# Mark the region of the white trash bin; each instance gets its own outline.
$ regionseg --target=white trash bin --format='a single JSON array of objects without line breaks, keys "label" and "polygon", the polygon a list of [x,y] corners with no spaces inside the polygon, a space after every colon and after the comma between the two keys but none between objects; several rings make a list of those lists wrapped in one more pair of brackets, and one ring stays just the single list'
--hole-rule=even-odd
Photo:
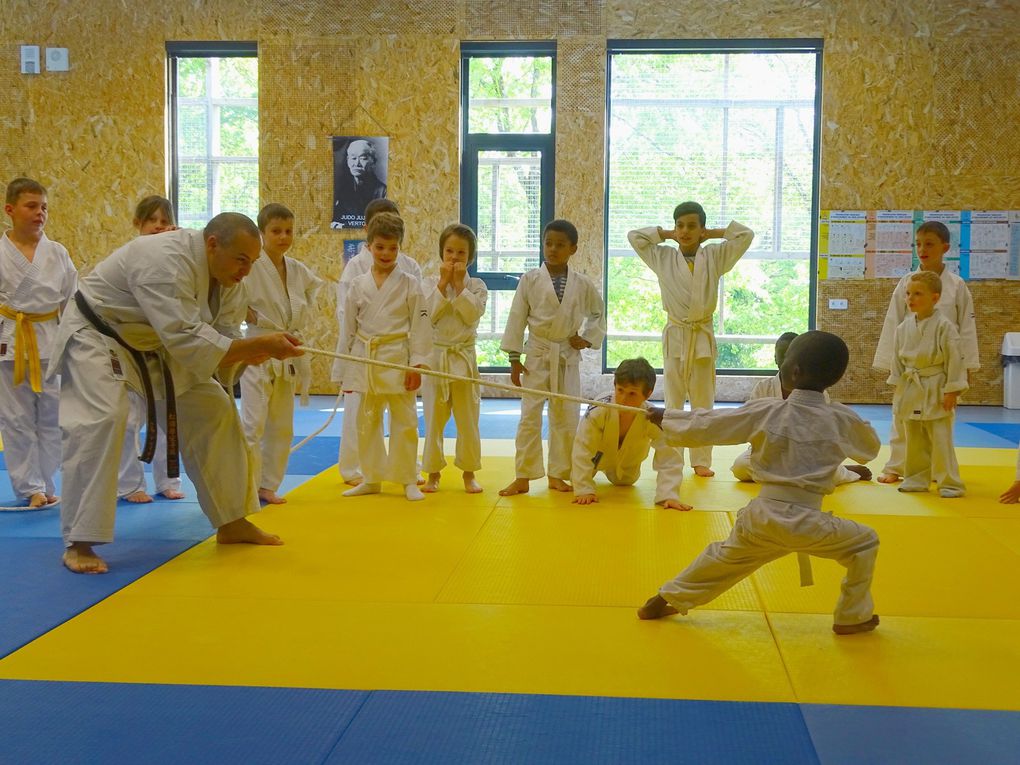
[{"label": "white trash bin", "polygon": [[1005,408],[1014,409],[1020,409],[1020,332],[1005,333],[1001,352],[1003,359],[1004,370],[1003,375],[1003,404]]}]

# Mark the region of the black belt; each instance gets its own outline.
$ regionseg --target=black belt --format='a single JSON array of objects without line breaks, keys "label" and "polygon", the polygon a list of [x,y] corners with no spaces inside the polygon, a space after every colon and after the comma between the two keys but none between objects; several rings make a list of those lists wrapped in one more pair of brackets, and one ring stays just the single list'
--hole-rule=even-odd
[{"label": "black belt", "polygon": [[155,397],[146,359],[147,356],[154,356],[159,359],[161,365],[166,403],[167,475],[172,479],[180,476],[177,418],[173,379],[168,365],[161,355],[139,351],[124,341],[114,329],[93,310],[79,290],[74,296],[75,303],[83,315],[98,332],[114,340],[128,352],[138,370],[143,387],[146,400],[147,420],[145,441],[139,460],[150,464],[155,453],[156,441],[156,416]]}]

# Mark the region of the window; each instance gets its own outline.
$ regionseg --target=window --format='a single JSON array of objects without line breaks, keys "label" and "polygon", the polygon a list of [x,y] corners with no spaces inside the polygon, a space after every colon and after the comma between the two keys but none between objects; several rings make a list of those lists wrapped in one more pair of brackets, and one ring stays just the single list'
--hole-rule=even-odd
[{"label": "window", "polygon": [[662,367],[661,330],[665,322],[656,279],[629,246],[626,236],[629,229],[652,225],[670,226],[673,207],[683,200],[699,201],[706,209],[708,227],[723,227],[734,218],[756,231],[752,248],[722,281],[715,319],[719,371],[774,369],[773,342],[783,331],[805,331],[814,325],[815,232],[818,200],[817,148],[820,132],[821,41],[747,41],[704,44],[609,42],[609,125],[606,288],[609,332],[606,345],[606,368],[613,368],[624,358],[642,355]]},{"label": "window", "polygon": [[480,369],[491,371],[507,368],[507,358],[498,350],[519,275],[540,265],[542,224],[552,218],[555,123],[555,43],[463,43],[462,48],[462,77],[463,151],[461,173],[461,220],[478,233],[478,256],[471,273],[484,280],[489,290],[489,305],[479,324],[477,349]]},{"label": "window", "polygon": [[168,43],[170,138],[170,196],[180,227],[202,228],[214,215],[224,211],[243,212],[254,219],[259,209],[259,181],[258,158],[259,131],[258,112],[258,65],[256,43]]}]

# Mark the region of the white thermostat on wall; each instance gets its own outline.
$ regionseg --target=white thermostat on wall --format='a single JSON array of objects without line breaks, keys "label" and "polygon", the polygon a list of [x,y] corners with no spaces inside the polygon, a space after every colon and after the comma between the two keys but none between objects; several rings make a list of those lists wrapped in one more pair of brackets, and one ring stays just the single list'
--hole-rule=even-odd
[{"label": "white thermostat on wall", "polygon": [[69,53],[67,48],[46,48],[45,55],[47,71],[69,71]]},{"label": "white thermostat on wall", "polygon": [[20,52],[21,73],[28,74],[40,74],[40,47],[37,45],[20,45]]}]

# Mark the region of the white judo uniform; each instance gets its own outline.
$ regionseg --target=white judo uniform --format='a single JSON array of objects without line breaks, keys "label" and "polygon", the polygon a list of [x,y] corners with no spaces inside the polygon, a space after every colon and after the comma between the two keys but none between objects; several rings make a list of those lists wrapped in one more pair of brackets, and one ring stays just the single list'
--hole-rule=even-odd
[{"label": "white judo uniform", "polygon": [[[633,248],[658,279],[663,307],[667,314],[667,323],[663,330],[664,382],[666,407],[681,409],[689,399],[692,409],[713,409],[715,395],[716,343],[713,328],[713,316],[717,305],[720,278],[732,269],[750,246],[754,236],[752,230],[733,220],[725,230],[723,242],[702,245],[694,261],[693,272],[679,250],[663,244],[655,226],[628,232],[628,240]],[[711,467],[711,445],[690,450],[691,464]]]},{"label": "white judo uniform", "polygon": [[[523,387],[580,396],[580,352],[567,342],[575,333],[590,343],[593,349],[599,348],[606,334],[605,307],[593,280],[569,267],[562,303],[558,298],[547,268],[543,265],[526,273],[520,278],[512,303],[501,344],[501,351],[525,353],[524,364],[528,371],[522,380]],[[549,444],[548,477],[569,480],[571,472],[572,445],[579,419],[579,407],[576,403],[525,394],[521,401],[521,415],[516,436],[515,470],[517,478],[533,480],[545,475],[541,434],[543,406],[549,400]],[[525,328],[529,336],[524,342]]]},{"label": "white judo uniform", "polygon": [[[175,385],[181,458],[196,490],[200,506],[216,529],[260,509],[244,436],[233,399],[222,387],[232,385],[231,369],[219,369],[220,361],[240,333],[248,302],[243,284],[226,289],[212,285],[202,231],[179,230],[136,238],[99,263],[78,287],[92,309],[135,349],[152,352],[148,365],[157,399],[163,398],[164,382],[159,357],[167,361]],[[62,373],[60,422],[63,438],[63,471],[62,532],[66,546],[73,542],[104,543],[112,541],[117,495],[117,472],[130,406],[130,391],[143,394],[139,373],[126,349],[94,329],[72,300],[63,314],[48,374]],[[165,400],[158,401],[158,419],[165,418]],[[218,372],[224,385],[213,378]]]},{"label": "white judo uniform", "polygon": [[[300,392],[302,404],[307,404],[311,378],[310,355],[282,360],[272,359],[260,365],[248,366],[241,376],[242,423],[254,463],[254,470],[259,488],[277,491],[285,475],[293,436],[294,392]],[[256,313],[256,323],[248,323],[247,336],[286,331],[300,338],[315,310],[315,299],[323,281],[303,263],[285,256],[286,286],[269,256],[263,251],[245,281],[250,307]]]},{"label": "white judo uniform", "polygon": [[[752,389],[748,401],[764,398],[783,398],[780,375],[778,374],[758,381]],[[731,467],[731,471],[738,481],[751,482],[755,480],[751,470],[751,458],[752,450],[750,447],[738,456]],[[835,482],[837,486],[857,481],[861,479],[860,475],[847,469],[845,465],[840,465],[837,469],[835,476]],[[825,402],[830,402],[828,393],[824,392]]]},{"label": "white judo uniform", "polygon": [[[395,267],[380,287],[376,285],[374,274],[370,271],[354,279],[347,290],[343,312],[342,353],[412,366],[428,366],[432,356],[432,326],[420,280]],[[339,372],[342,389],[362,393],[357,418],[360,467],[366,483],[380,483],[386,479],[406,486],[417,484],[417,459],[418,427],[414,393],[404,389],[405,373],[351,361],[342,361]],[[388,408],[390,415],[389,452],[384,448],[382,411]]]},{"label": "white judo uniform", "polygon": [[941,496],[962,496],[965,491],[953,445],[954,412],[942,408],[944,393],[962,392],[967,389],[965,358],[956,328],[948,318],[936,311],[931,317],[919,320],[911,313],[896,329],[894,335],[895,353],[888,382],[896,386],[893,405],[894,420],[898,420],[905,436],[905,454],[902,491],[928,491],[931,481],[936,480]]},{"label": "white judo uniform", "polygon": [[[936,312],[944,315],[957,328],[967,371],[980,369],[973,299],[965,281],[946,267],[940,275],[942,282],[942,292],[936,306]],[[894,335],[897,328],[910,314],[906,304],[906,288],[912,274],[906,274],[897,284],[890,300],[872,366],[880,371],[891,372],[896,351]],[[894,416],[890,431],[890,457],[882,472],[903,476],[905,468],[905,436],[901,422]]]},{"label": "white judo uniform", "polygon": [[[59,380],[43,378],[58,326],[58,315],[73,295],[77,285],[77,273],[65,247],[42,235],[30,263],[4,232],[0,240],[0,435],[3,439],[5,461],[15,495],[26,498],[38,493],[55,495],[54,477],[61,460],[60,432],[58,419],[59,399]],[[15,386],[15,369],[23,373],[21,381]]]},{"label": "white judo uniform", "polygon": [[[344,480],[362,479],[358,446],[357,413],[362,393],[356,391],[344,393],[344,412],[338,458],[338,468]],[[360,250],[345,266],[336,287],[336,314],[338,330],[337,352],[342,352],[343,336],[343,313],[347,292],[352,281],[357,277],[372,270],[373,258],[366,245],[362,244]],[[401,252],[398,256],[396,268],[409,274],[421,281],[422,275],[419,264],[411,257]],[[331,372],[331,381],[341,382],[342,360],[334,360]]]},{"label": "white judo uniform", "polygon": [[[667,500],[679,500],[679,489],[682,482],[684,464],[678,449],[668,444],[661,429],[643,416],[637,415],[623,438],[620,438],[620,412],[609,408],[592,406],[580,420],[573,444],[571,479],[575,496],[596,494],[595,475],[601,470],[613,485],[634,485],[640,476],[641,469],[650,449],[654,447],[653,468],[657,475],[654,503],[659,504]],[[612,395],[602,400],[611,401]]]},{"label": "white judo uniform", "polygon": [[[433,328],[434,348],[430,366],[434,370],[470,377],[478,378],[476,346],[477,326],[487,306],[487,288],[481,279],[468,276],[459,296],[453,286],[448,286],[445,294],[439,294],[437,277],[425,282],[424,291]],[[452,411],[457,433],[454,465],[462,471],[475,472],[481,468],[481,449],[479,425],[480,407],[480,390],[478,385],[423,376],[422,395],[424,405],[426,433],[421,466],[426,473],[440,472],[445,466],[443,431]]]},{"label": "white judo uniform", "polygon": [[684,615],[689,609],[709,602],[766,563],[793,552],[834,559],[847,569],[833,617],[836,624],[856,624],[869,620],[874,613],[870,587],[879,545],[877,533],[867,526],[820,511],[823,495],[833,493],[835,470],[846,457],[863,464],[876,456],[881,442],[871,425],[846,406],[826,402],[822,392],[795,389],[786,400],[769,398],[750,401],[738,409],[690,412],[667,410],[662,426],[668,442],[679,445],[752,443],[752,471],[761,485],[760,494],[739,512],[728,539],[710,544],[683,572],[660,588],[659,594]]}]

